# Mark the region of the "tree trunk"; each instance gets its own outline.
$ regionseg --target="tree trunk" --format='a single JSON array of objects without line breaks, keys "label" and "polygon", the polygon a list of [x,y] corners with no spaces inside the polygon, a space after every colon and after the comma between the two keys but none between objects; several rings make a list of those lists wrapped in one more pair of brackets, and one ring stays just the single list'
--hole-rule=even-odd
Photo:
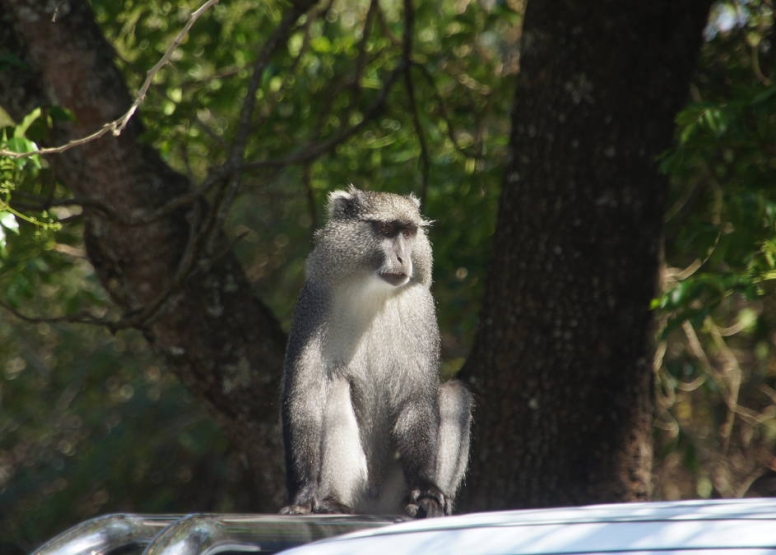
[{"label": "tree trunk", "polygon": [[479,395],[470,470],[460,506],[463,510],[555,506],[647,499],[650,493],[652,360],[650,299],[654,296],[660,252],[666,181],[657,171],[656,157],[671,145],[674,117],[685,100],[708,13],[709,0],[639,2],[566,0],[555,2],[529,1],[522,38],[521,63],[512,121],[511,158],[506,171],[481,321],[473,351],[462,373]]},{"label": "tree trunk", "polygon": [[[204,249],[207,206],[201,201],[174,211],[169,215],[142,225],[129,225],[121,219],[143,217],[190,190],[189,180],[167,167],[154,150],[141,143],[142,128],[136,117],[119,137],[109,136],[49,158],[58,176],[78,197],[92,200],[106,209],[85,206],[86,241],[89,258],[106,289],[127,315],[137,315],[162,299],[160,309],[136,324],[189,390],[205,401],[255,471],[255,510],[274,511],[283,503],[284,491],[277,402],[285,337],[270,311],[253,296],[250,285],[220,230],[214,230],[214,249]],[[87,135],[124,113],[132,103],[125,84],[112,59],[113,51],[102,36],[86,0],[48,2],[21,0],[0,0],[0,46],[25,61],[30,71],[6,71],[0,83],[0,104],[17,120],[36,106],[57,105],[71,110],[75,121],[57,127],[52,141],[58,144]],[[185,257],[194,255],[196,262],[181,283],[175,282]]]}]

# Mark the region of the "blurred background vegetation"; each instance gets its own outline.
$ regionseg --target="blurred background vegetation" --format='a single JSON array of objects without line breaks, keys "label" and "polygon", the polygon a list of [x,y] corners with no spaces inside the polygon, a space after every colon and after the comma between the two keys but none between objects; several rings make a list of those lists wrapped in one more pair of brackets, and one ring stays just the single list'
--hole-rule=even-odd
[{"label": "blurred background vegetation", "polygon": [[[109,314],[112,310],[85,257],[78,209],[63,208],[40,212],[24,201],[33,197],[67,198],[42,159],[34,157],[21,160],[0,159],[0,303],[0,451],[0,548],[0,552],[21,553],[75,522],[106,512],[250,511],[253,502],[245,465],[204,410],[156,361],[140,335],[65,321],[80,314]],[[676,146],[659,161],[673,181],[666,221],[663,290],[655,300],[657,358],[655,499],[743,495],[753,480],[775,464],[776,422],[776,304],[773,281],[776,277],[776,33],[771,0],[738,0],[717,2],[708,27],[700,65],[686,108],[677,119]],[[381,116],[322,157],[288,165],[258,164],[247,176],[230,215],[229,228],[254,289],[286,326],[303,277],[303,263],[327,193],[351,182],[360,187],[424,195],[435,248],[434,288],[443,336],[444,371],[456,372],[467,354],[476,325],[481,285],[486,269],[508,139],[513,78],[518,68],[522,0],[458,0],[445,3],[418,2],[414,24],[415,98],[408,98],[405,86],[391,87]],[[329,0],[308,15],[282,55],[275,57],[258,93],[259,122],[248,146],[247,160],[286,161],[309,144],[324,141],[362,120],[383,93],[384,75],[401,62],[402,9],[397,1]],[[278,23],[284,3],[231,0],[216,5],[198,21],[154,83],[142,110],[148,140],[175,168],[200,183],[212,162],[224,162],[256,48]],[[199,3],[140,0],[91,0],[132,92],[138,87]],[[51,108],[15,123],[0,113],[0,147],[21,151],[36,148],[54,119],[69,115]],[[14,71],[17,60],[0,55],[0,71]],[[50,321],[26,321],[19,316],[54,318]]]}]

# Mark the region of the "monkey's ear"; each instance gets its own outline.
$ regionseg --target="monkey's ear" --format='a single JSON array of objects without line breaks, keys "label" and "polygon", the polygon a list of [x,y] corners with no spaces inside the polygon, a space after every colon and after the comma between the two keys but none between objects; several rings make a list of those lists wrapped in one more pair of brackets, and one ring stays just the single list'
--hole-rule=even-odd
[{"label": "monkey's ear", "polygon": [[[421,206],[421,201],[412,193],[411,193],[406,196],[417,206],[419,210]],[[434,220],[422,219],[420,221],[420,226],[424,228],[430,227],[435,223]]]},{"label": "monkey's ear", "polygon": [[360,194],[362,193],[351,184],[347,191],[339,190],[331,192],[328,197],[328,213],[330,219],[347,217],[355,215],[357,207],[360,203]]}]

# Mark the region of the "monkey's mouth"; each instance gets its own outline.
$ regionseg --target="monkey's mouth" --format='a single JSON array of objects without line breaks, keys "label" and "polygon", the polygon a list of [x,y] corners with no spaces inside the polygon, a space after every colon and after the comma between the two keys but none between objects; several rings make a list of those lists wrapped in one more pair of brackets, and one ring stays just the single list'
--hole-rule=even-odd
[{"label": "monkey's mouth", "polygon": [[379,275],[381,279],[390,284],[396,287],[406,284],[409,280],[409,276],[404,273],[380,272]]}]

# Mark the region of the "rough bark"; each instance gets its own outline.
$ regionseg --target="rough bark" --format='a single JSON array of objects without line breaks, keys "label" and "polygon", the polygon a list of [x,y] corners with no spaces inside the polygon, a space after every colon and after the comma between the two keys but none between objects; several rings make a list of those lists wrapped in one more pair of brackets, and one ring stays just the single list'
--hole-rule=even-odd
[{"label": "rough bark", "polygon": [[506,171],[481,321],[473,352],[462,373],[479,395],[471,465],[461,509],[553,506],[646,499],[650,494],[652,367],[649,300],[655,295],[666,181],[657,171],[656,157],[671,145],[674,117],[686,98],[710,4],[709,0],[638,2],[565,0],[553,2],[529,1],[522,36],[521,65],[512,121],[511,158]]},{"label": "rough bark", "polygon": [[[284,500],[277,400],[285,337],[270,311],[252,295],[250,285],[220,230],[215,230],[215,247],[210,251],[199,247],[195,266],[179,287],[175,277],[184,255],[192,253],[192,241],[206,221],[207,206],[202,201],[144,225],[126,225],[119,219],[87,205],[84,209],[88,255],[100,279],[117,304],[129,314],[137,314],[169,292],[160,311],[138,326],[189,390],[205,401],[236,445],[246,455],[256,477],[256,510],[275,510]],[[19,118],[38,105],[57,105],[71,110],[75,121],[58,126],[51,142],[58,144],[87,135],[124,113],[132,103],[122,76],[113,62],[113,50],[103,38],[86,1],[1,0],[0,9],[0,48],[14,53],[29,65],[28,71],[6,72],[0,82],[0,104],[13,116]],[[191,189],[188,180],[168,167],[154,150],[141,142],[142,128],[136,117],[119,137],[108,136],[50,159],[58,177],[79,197],[93,199],[126,218],[148,214]]]}]

